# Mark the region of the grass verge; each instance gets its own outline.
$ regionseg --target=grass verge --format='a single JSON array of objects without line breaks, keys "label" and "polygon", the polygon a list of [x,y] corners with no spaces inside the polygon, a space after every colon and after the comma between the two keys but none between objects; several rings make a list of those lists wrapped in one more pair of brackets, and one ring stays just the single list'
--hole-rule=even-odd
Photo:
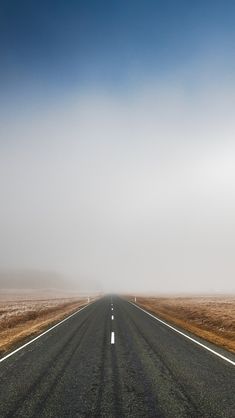
[{"label": "grass verge", "polygon": [[83,306],[87,304],[87,298],[75,299],[65,299],[32,300],[10,301],[0,301],[0,356],[4,354],[30,337],[38,335],[50,326],[51,326],[68,316]]},{"label": "grass verge", "polygon": [[[203,297],[137,297],[137,304],[162,319],[164,319],[170,323],[178,326],[206,340],[235,353],[235,297],[215,297],[205,296]],[[134,301],[134,297],[129,297],[129,300]]]}]

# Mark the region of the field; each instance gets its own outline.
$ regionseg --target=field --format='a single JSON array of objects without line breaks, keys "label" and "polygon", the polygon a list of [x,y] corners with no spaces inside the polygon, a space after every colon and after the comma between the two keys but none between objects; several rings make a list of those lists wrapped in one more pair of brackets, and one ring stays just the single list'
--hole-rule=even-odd
[{"label": "field", "polygon": [[29,299],[23,300],[16,295],[12,300],[0,300],[0,355],[22,342],[29,337],[40,333],[50,325],[52,325],[78,309],[87,303],[87,298],[70,298],[42,299],[36,300],[35,296]]},{"label": "field", "polygon": [[[169,322],[187,330],[205,339],[234,353],[235,353],[235,297],[226,296],[222,297],[199,296],[197,297],[137,297],[137,304],[146,309],[156,314],[163,319],[165,319]],[[128,299],[134,301],[133,297]]]}]

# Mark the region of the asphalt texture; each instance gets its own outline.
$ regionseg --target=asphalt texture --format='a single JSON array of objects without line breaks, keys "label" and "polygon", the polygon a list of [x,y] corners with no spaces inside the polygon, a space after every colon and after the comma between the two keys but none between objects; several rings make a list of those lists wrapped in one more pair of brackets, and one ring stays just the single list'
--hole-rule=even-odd
[{"label": "asphalt texture", "polygon": [[[235,367],[168,328],[126,301],[117,297],[113,297],[113,312],[111,308],[111,297],[105,297],[93,303],[34,342],[0,363],[0,417],[53,417],[57,418],[64,417],[122,417],[217,418],[235,418]],[[115,344],[111,344],[111,332],[115,332]]]}]

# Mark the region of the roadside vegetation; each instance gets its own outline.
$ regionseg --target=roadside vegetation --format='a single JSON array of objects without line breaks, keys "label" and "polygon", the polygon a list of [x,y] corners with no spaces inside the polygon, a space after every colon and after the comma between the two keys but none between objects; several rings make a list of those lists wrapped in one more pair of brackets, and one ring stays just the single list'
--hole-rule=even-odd
[{"label": "roadside vegetation", "polygon": [[44,331],[47,327],[51,326],[77,310],[87,304],[88,298],[62,298],[54,299],[50,299],[44,299],[36,300],[32,299],[22,300],[0,300],[0,356],[15,347],[31,336],[35,336]]},{"label": "roadside vegetation", "polygon": [[[211,296],[183,297],[139,297],[136,298],[136,303],[145,309],[168,321],[170,323],[174,324],[191,332],[198,336],[235,353],[235,296],[221,296],[215,297]],[[129,297],[129,300],[135,302],[135,297]]]}]

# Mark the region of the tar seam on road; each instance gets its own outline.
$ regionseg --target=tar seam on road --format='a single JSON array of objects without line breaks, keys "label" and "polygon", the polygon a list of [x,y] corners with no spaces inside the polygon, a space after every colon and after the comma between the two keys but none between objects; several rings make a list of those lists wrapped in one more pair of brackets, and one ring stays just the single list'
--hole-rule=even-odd
[{"label": "tar seam on road", "polygon": [[111,344],[115,344],[115,333],[113,332],[111,332]]},{"label": "tar seam on road", "polygon": [[156,320],[168,327],[176,332],[181,335],[200,346],[217,356],[226,361],[234,366],[235,366],[235,362],[226,357],[212,349],[205,345],[201,343],[195,339],[189,336],[176,328],[172,326],[166,322],[155,316],[144,309],[140,307],[132,302],[128,302],[131,304]]},{"label": "tar seam on road", "polygon": [[80,309],[67,317],[39,335],[28,342],[19,347],[13,351],[2,358],[0,359],[0,363],[1,363],[5,360],[13,355],[27,346],[31,344],[44,335],[48,333],[55,328],[72,317],[80,312],[84,309],[91,305],[91,303],[90,303]]}]

